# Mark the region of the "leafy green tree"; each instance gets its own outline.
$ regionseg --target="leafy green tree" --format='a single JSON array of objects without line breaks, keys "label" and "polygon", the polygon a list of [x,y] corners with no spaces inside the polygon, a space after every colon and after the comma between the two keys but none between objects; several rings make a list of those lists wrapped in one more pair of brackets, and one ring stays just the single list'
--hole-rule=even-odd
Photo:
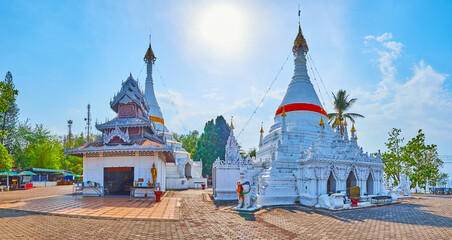
[{"label": "leafy green tree", "polygon": [[[18,94],[18,90],[14,89],[12,81],[12,76],[10,72],[6,73],[5,81],[0,81],[0,116],[4,116],[11,104],[15,103],[16,97]],[[8,152],[3,144],[3,140],[8,134],[7,129],[0,129],[0,139],[2,140],[0,144],[0,168],[10,169],[12,165],[12,159]],[[1,125],[1,120],[5,120],[0,118],[0,123]]]},{"label": "leafy green tree", "polygon": [[182,148],[183,148],[188,152],[190,153],[192,158],[196,148],[198,140],[199,140],[200,136],[198,131],[194,130],[195,131],[191,131],[187,134],[183,134],[179,135],[180,134],[173,133],[173,138],[179,142],[183,143],[182,144]]},{"label": "leafy green tree", "polygon": [[329,122],[333,127],[336,127],[336,122],[338,118],[341,123],[341,134],[344,135],[344,128],[343,124],[345,119],[349,119],[353,124],[355,122],[355,118],[359,117],[360,118],[364,118],[364,116],[360,114],[356,113],[351,113],[347,112],[356,101],[358,99],[356,98],[349,99],[349,94],[347,94],[346,90],[339,90],[336,94],[332,93],[334,101],[333,100],[335,112],[337,113],[330,113],[328,114]]},{"label": "leafy green tree", "polygon": [[16,127],[18,120],[19,109],[15,101],[15,97],[18,93],[18,90],[15,89],[12,73],[8,71],[5,77],[4,86],[7,88],[3,91],[9,91],[8,95],[13,96],[13,98],[8,99],[7,103],[8,107],[4,113],[0,115],[0,131],[6,133],[7,135],[0,139],[0,141],[6,148],[11,153],[12,144],[11,143],[15,133]]},{"label": "leafy green tree", "polygon": [[248,154],[248,156],[252,158],[252,157],[256,157],[256,148],[253,148]]},{"label": "leafy green tree", "polygon": [[404,153],[403,156],[408,168],[410,171],[410,179],[412,182],[413,186],[417,186],[426,185],[427,181],[438,180],[442,174],[439,172],[440,168],[443,164],[443,161],[438,157],[437,148],[436,144],[426,145],[425,140],[425,136],[421,129],[418,132],[417,136],[413,137],[402,149]]},{"label": "leafy green tree", "polygon": [[219,157],[224,159],[225,153],[225,147],[229,134],[230,129],[223,116],[218,116],[214,121],[213,119],[209,121],[205,124],[204,131],[201,136],[197,143],[196,148],[193,155],[193,159],[198,161],[201,160],[203,164],[203,174],[204,176],[212,174],[212,166],[214,161]]},{"label": "leafy green tree", "polygon": [[37,124],[33,128],[28,121],[18,124],[17,134],[12,143],[12,153],[17,167],[23,170],[31,167],[42,168],[59,169],[61,164],[62,152],[63,147],[60,142],[58,137],[51,134],[49,130],[41,124]]},{"label": "leafy green tree", "polygon": [[10,170],[12,167],[12,159],[5,147],[1,144],[0,145],[0,171]]},{"label": "leafy green tree", "polygon": [[382,154],[382,160],[385,165],[384,168],[385,173],[388,179],[393,179],[394,183],[397,184],[399,183],[402,172],[405,168],[405,162],[403,157],[403,153],[401,148],[404,139],[400,137],[401,129],[393,128],[389,134],[388,140],[385,144],[388,150]]}]

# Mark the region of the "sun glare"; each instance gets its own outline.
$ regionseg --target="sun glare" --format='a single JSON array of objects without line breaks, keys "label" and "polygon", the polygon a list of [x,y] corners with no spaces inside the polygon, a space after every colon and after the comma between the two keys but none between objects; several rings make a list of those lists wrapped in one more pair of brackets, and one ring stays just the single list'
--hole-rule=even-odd
[{"label": "sun glare", "polygon": [[230,54],[239,50],[243,45],[245,37],[246,37],[247,23],[244,12],[240,7],[230,3],[212,3],[199,10],[199,14],[197,15],[195,24],[198,41],[202,44],[209,47],[212,51],[219,52],[223,54]]}]

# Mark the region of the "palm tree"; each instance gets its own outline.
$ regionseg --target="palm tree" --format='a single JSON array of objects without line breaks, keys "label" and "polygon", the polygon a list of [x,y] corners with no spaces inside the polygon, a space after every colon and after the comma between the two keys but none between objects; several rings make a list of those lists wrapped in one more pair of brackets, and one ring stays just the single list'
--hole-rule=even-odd
[{"label": "palm tree", "polygon": [[348,113],[347,110],[349,110],[352,105],[356,102],[357,98],[353,98],[349,100],[349,94],[347,94],[346,90],[339,90],[336,95],[333,93],[334,104],[334,108],[336,112],[337,113],[332,113],[328,114],[329,122],[332,126],[332,127],[336,127],[336,123],[338,118],[341,124],[340,128],[342,136],[344,135],[344,125],[343,125],[346,119],[348,119],[353,123],[355,123],[355,118],[360,117],[360,118],[364,118],[364,116],[360,114],[356,113]]}]

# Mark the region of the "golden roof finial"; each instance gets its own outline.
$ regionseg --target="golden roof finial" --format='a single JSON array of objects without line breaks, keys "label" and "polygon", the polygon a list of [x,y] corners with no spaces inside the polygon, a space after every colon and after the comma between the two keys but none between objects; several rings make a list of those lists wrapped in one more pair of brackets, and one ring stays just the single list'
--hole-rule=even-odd
[{"label": "golden roof finial", "polygon": [[144,57],[144,60],[147,64],[150,60],[151,63],[154,63],[156,59],[156,58],[151,46],[151,41],[149,41],[149,46]]},{"label": "golden roof finial", "polygon": [[355,134],[355,140],[358,140],[357,134]]},{"label": "golden roof finial", "polygon": [[348,125],[346,119],[346,117],[344,121],[344,126],[347,126]]},{"label": "golden roof finial", "polygon": [[336,126],[342,125],[341,124],[341,122],[339,117],[337,115],[336,118],[336,124],[335,122]]},{"label": "golden roof finial", "polygon": [[324,122],[322,116],[321,117],[319,124],[320,126],[324,126]]},{"label": "golden roof finial", "polygon": [[283,106],[282,114],[281,115],[282,117],[286,117],[287,115],[285,110],[285,106]]},{"label": "golden roof finial", "polygon": [[233,120],[233,116],[231,116],[231,120],[230,129],[233,130],[234,129]]},{"label": "golden roof finial", "polygon": [[261,128],[260,133],[264,133],[263,126],[263,121],[261,124]]},{"label": "golden roof finial", "polygon": [[306,40],[303,35],[302,32],[301,28],[301,24],[299,22],[299,29],[298,33],[294,42],[293,51],[294,53],[297,52],[299,47],[301,47],[305,53],[309,51],[308,46]]},{"label": "golden roof finial", "polygon": [[356,132],[356,131],[353,123],[352,125],[351,131],[352,133]]}]

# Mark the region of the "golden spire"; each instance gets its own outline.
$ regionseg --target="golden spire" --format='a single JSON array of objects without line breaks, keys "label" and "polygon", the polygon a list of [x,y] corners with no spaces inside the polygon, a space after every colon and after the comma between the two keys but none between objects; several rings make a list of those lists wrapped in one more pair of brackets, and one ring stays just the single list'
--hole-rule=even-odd
[{"label": "golden spire", "polygon": [[231,120],[230,129],[233,130],[234,128],[233,122],[233,118],[231,115]]},{"label": "golden spire", "polygon": [[308,46],[306,40],[303,35],[301,30],[301,26],[299,23],[299,30],[295,40],[294,43],[293,49],[294,53],[298,50],[299,47],[301,47],[305,53],[306,52],[308,51]]},{"label": "golden spire", "polygon": [[260,133],[264,133],[263,127],[263,123],[262,122],[261,127]]},{"label": "golden spire", "polygon": [[351,132],[353,133],[356,132],[355,127],[354,129],[354,124],[352,124]]},{"label": "golden spire", "polygon": [[156,58],[151,46],[151,41],[149,41],[149,46],[144,57],[144,60],[147,64],[150,60],[151,63],[154,63],[156,59]]},{"label": "golden spire", "polygon": [[285,111],[285,106],[283,106],[282,114],[281,115],[282,117],[286,117],[287,115]]},{"label": "golden spire", "polygon": [[355,140],[358,140],[357,134],[355,134]]},{"label": "golden spire", "polygon": [[346,119],[344,121],[344,126],[347,126],[348,125]]},{"label": "golden spire", "polygon": [[340,126],[341,124],[339,117],[336,117],[336,124],[335,122],[336,126]]},{"label": "golden spire", "polygon": [[319,124],[320,126],[324,126],[324,122],[322,116],[321,117]]}]

